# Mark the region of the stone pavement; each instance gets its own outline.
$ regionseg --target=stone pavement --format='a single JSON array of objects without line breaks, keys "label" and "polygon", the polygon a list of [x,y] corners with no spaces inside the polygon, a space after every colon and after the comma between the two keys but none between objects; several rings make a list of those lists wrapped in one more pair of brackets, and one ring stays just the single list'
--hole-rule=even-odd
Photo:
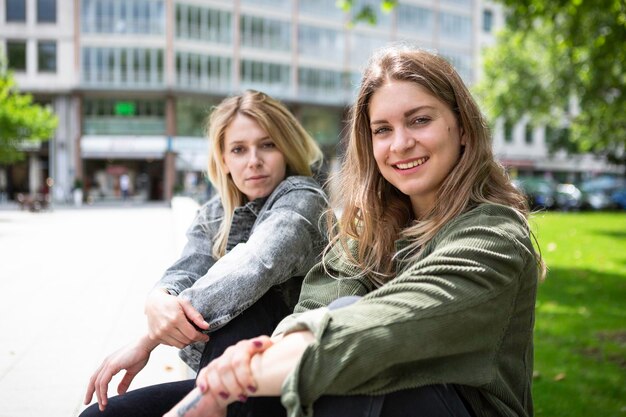
[{"label": "stone pavement", "polygon": [[[172,208],[164,204],[139,206],[131,204],[122,204],[112,207],[57,208],[49,212],[32,213],[6,209],[0,210],[0,417],[76,417],[83,408],[82,402],[88,378],[105,356],[137,337],[145,328],[143,306],[146,295],[164,271],[179,255],[185,241],[184,233],[198,206],[191,199],[177,198],[172,201]],[[133,382],[131,388],[190,377],[188,369],[178,358],[176,348],[160,346],[154,351],[149,363]],[[109,387],[109,395],[114,395],[121,375],[117,376]]]}]

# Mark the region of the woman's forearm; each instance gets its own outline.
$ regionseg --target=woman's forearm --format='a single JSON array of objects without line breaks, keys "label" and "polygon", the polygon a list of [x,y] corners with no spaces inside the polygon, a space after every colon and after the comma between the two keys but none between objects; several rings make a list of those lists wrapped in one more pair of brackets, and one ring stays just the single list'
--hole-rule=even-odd
[{"label": "woman's forearm", "polygon": [[257,385],[257,391],[253,394],[256,396],[276,396],[281,394],[281,388],[283,383],[286,378],[295,368],[309,344],[314,340],[313,334],[309,331],[299,331],[287,335],[263,352],[255,355],[252,359],[250,364],[253,377]]}]

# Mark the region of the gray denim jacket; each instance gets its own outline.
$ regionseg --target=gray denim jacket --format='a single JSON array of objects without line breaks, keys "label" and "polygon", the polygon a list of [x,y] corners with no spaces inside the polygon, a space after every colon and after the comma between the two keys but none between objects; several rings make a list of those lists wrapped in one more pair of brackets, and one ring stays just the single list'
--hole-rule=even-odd
[{"label": "gray denim jacket", "polygon": [[[166,288],[169,292],[189,300],[210,325],[209,332],[220,328],[254,303],[273,286],[277,286],[289,308],[293,309],[298,300],[302,279],[289,279],[295,277],[304,277],[311,267],[319,260],[321,252],[328,240],[321,216],[328,206],[327,196],[317,182],[310,177],[290,176],[281,182],[270,196],[252,201],[235,209],[233,220],[227,243],[226,255],[216,261],[212,254],[212,248],[223,214],[223,208],[218,195],[200,208],[196,217],[187,232],[188,241],[180,258],[168,269],[156,286]],[[197,371],[205,343],[195,343],[184,348],[180,353],[181,358],[191,367]]]}]

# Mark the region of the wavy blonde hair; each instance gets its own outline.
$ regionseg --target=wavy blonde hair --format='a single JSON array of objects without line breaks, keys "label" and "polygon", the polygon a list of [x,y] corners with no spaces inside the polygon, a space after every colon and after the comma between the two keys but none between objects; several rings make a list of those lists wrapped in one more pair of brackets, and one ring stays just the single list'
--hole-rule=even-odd
[{"label": "wavy blonde hair", "polygon": [[[482,203],[494,203],[509,206],[527,219],[529,209],[525,198],[511,183],[503,167],[496,161],[492,152],[490,133],[486,122],[471,94],[454,68],[443,58],[427,51],[395,47],[389,47],[381,50],[372,57],[364,73],[356,101],[352,108],[350,119],[351,128],[345,157],[338,177],[339,191],[344,208],[338,227],[330,231],[333,235],[331,245],[340,242],[350,262],[378,286],[394,277],[393,266],[396,239],[405,237],[410,243],[406,250],[413,260],[443,226],[467,210]],[[392,80],[412,82],[424,88],[451,109],[465,138],[466,142],[458,161],[439,189],[434,206],[421,219],[415,219],[409,198],[392,185],[380,174],[373,154],[369,112],[369,105],[373,94],[382,86]],[[356,248],[349,249],[349,241],[356,241]]]},{"label": "wavy blonde hair", "polygon": [[316,142],[305,130],[289,110],[277,100],[261,92],[248,90],[241,94],[226,98],[213,109],[207,121],[206,129],[210,143],[209,148],[208,173],[209,179],[219,194],[224,210],[224,216],[219,228],[212,250],[213,255],[218,259],[224,255],[226,251],[227,241],[232,223],[235,207],[245,204],[245,196],[236,186],[230,175],[226,173],[226,169],[223,159],[225,131],[230,124],[238,114],[246,116],[257,122],[273,141],[276,146],[284,156],[287,167],[287,175],[311,176],[313,171],[322,161],[322,153]]}]

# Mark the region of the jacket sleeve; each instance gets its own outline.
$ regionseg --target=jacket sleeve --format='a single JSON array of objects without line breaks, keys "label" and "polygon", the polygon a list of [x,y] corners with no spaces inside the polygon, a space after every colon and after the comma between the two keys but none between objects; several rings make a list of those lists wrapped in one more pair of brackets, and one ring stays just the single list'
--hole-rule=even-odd
[{"label": "jacket sleeve", "polygon": [[196,281],[205,274],[215,264],[215,260],[212,254],[212,245],[221,221],[221,216],[214,216],[216,202],[212,200],[199,210],[191,225],[186,232],[187,242],[183,250],[181,257],[171,266],[166,270],[162,278],[157,282],[156,287],[160,287],[165,288],[173,294],[178,295],[184,290],[193,286]]},{"label": "jacket sleeve", "polygon": [[315,334],[315,341],[306,350],[297,367],[283,383],[282,401],[291,416],[307,415],[314,401],[322,395],[381,394],[413,387],[441,383],[455,383],[477,386],[489,381],[495,370],[492,362],[510,319],[520,279],[525,268],[534,268],[534,259],[528,245],[528,232],[520,220],[502,216],[482,216],[441,232],[427,248],[428,254],[406,269],[393,280],[349,306],[331,311],[306,312],[315,318],[299,319]]},{"label": "jacket sleeve", "polygon": [[295,189],[288,192],[289,198],[280,197],[269,209],[265,211],[247,242],[238,244],[229,252],[217,261],[209,271],[195,282],[193,286],[182,291],[180,296],[189,300],[211,325],[211,330],[221,327],[255,302],[273,286],[283,283],[293,276],[303,276],[315,263],[326,241],[325,234],[319,224],[319,219],[326,206],[326,198],[320,192],[307,189]]}]

